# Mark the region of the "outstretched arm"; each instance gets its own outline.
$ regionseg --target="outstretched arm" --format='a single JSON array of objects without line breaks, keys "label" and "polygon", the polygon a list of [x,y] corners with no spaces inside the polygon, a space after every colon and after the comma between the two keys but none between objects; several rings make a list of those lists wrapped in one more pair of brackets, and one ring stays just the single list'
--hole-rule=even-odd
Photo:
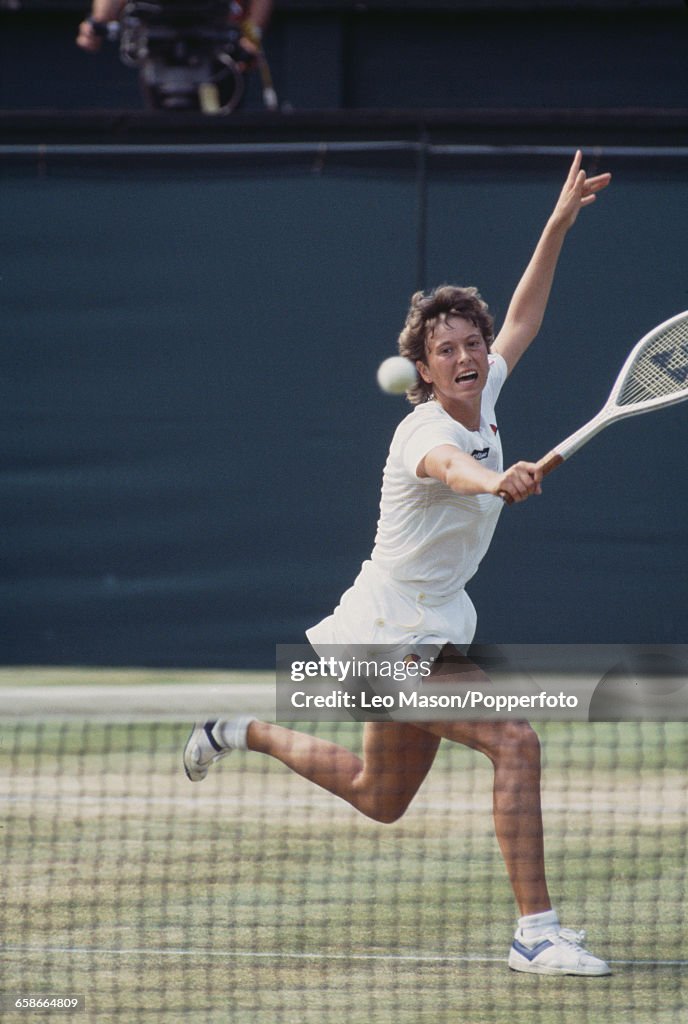
[{"label": "outstretched arm", "polygon": [[574,223],[581,208],[595,202],[596,194],[609,184],[612,176],[608,173],[589,178],[581,167],[582,155],[580,149],[576,153],[559,198],[539,240],[532,257],[516,289],[507,312],[504,324],[491,349],[502,354],[510,373],[539,331],[547,304],[557,263],[566,234]]},{"label": "outstretched arm", "polygon": [[455,492],[464,495],[491,494],[497,496],[507,495],[511,502],[525,501],[529,496],[541,493],[542,471],[533,463],[519,462],[500,473],[484,467],[467,453],[452,445],[446,444],[432,449],[421,461],[416,471],[420,478],[432,477],[439,480]]}]

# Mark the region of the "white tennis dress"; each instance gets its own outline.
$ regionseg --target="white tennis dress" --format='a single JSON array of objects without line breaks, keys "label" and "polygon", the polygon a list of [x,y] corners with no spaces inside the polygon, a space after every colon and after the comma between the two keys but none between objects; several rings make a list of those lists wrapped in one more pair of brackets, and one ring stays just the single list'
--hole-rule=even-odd
[{"label": "white tennis dress", "polygon": [[418,478],[416,467],[433,448],[448,444],[458,447],[495,472],[503,470],[502,452],[495,411],[496,402],[507,375],[507,366],[500,354],[490,354],[488,379],[482,395],[480,429],[472,432],[453,419],[436,400],[421,404],[399,424],[393,438],[384,471],[377,534],[370,559],[364,562],[353,586],[344,593],[334,613],[306,631],[308,639],[318,654],[328,656],[333,648],[359,647],[372,657],[383,647],[412,651],[418,647],[440,649],[447,641],[464,648],[471,643],[476,627],[476,611],[464,589],[489,547],[503,503],[493,495],[466,496],[457,494],[435,478]]}]

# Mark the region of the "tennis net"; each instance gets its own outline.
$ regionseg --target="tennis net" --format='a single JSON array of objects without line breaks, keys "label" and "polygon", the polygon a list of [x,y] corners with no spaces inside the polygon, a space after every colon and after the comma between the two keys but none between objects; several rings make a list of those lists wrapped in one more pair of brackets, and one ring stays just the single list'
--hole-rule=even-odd
[{"label": "tennis net", "polygon": [[[2,1019],[108,1021],[283,1022],[456,1022],[502,1024],[517,1015],[535,1022],[674,1022],[688,1011],[686,895],[688,723],[681,722],[536,722],[544,759],[543,803],[550,889],[565,924],[587,927],[589,948],[612,963],[612,978],[562,979],[511,974],[505,964],[517,914],[491,823],[491,763],[478,753],[443,741],[432,770],[405,816],[393,825],[376,824],[272,760],[252,752],[236,752],[214,767],[203,784],[189,784],[180,761],[198,692],[185,684],[92,686],[79,677],[77,686],[26,686],[4,691],[0,731],[2,999]],[[362,726],[352,721],[293,725],[360,751]],[[230,684],[209,689],[215,701],[244,704],[250,694]],[[269,685],[264,680],[252,690],[253,706],[270,703]]]}]

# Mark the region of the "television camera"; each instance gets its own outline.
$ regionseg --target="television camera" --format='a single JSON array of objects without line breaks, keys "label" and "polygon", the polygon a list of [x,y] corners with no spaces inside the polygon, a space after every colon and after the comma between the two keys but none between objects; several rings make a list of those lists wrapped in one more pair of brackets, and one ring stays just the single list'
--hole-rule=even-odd
[{"label": "television camera", "polygon": [[241,46],[244,35],[241,23],[232,17],[232,5],[225,0],[130,0],[125,5],[118,21],[105,24],[90,20],[96,33],[119,43],[120,57],[124,64],[137,70],[145,104],[149,109],[169,111],[201,111],[205,113],[229,113],[240,104],[245,91],[244,76],[249,67],[257,66],[262,78],[264,104],[271,109],[276,109],[277,101],[266,60],[258,39],[255,54]]}]

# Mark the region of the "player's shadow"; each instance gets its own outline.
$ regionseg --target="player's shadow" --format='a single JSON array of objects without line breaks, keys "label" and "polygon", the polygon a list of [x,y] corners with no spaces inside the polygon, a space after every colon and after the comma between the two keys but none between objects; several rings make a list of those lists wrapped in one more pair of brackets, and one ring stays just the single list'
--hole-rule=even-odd
[{"label": "player's shadow", "polygon": [[688,721],[688,664],[676,656],[658,652],[630,653],[605,674],[597,685],[590,702],[588,721]]}]

